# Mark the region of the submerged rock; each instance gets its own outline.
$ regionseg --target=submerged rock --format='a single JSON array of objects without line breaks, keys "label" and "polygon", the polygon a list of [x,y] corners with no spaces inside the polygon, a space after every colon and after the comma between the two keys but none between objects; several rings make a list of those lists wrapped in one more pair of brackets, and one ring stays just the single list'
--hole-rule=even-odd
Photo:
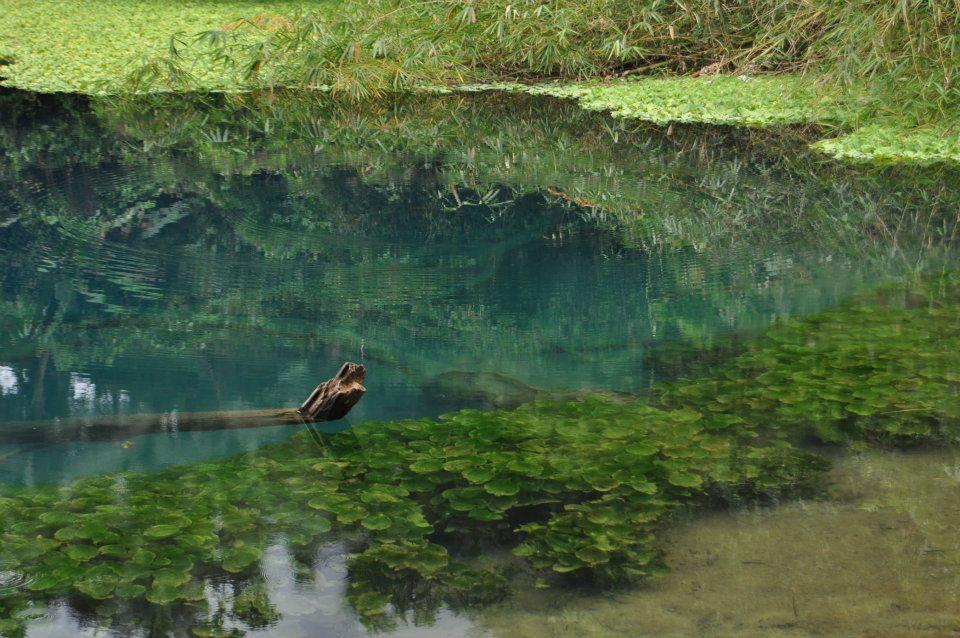
[{"label": "submerged rock", "polygon": [[565,400],[580,400],[587,396],[599,395],[609,399],[627,401],[636,397],[628,393],[610,390],[598,390],[584,389],[570,390],[537,388],[515,378],[498,372],[453,370],[439,374],[423,384],[421,391],[435,403],[451,409],[470,407],[495,408],[513,408],[528,402],[542,399]]}]

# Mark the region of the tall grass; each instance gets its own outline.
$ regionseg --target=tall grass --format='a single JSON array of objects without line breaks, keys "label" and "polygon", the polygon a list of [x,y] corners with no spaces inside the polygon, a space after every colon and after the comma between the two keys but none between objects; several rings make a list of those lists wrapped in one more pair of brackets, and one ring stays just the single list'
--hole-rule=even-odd
[{"label": "tall grass", "polygon": [[[372,0],[349,8],[349,15],[333,18],[323,13],[305,13],[286,18],[260,15],[199,36],[210,44],[209,54],[225,65],[242,66],[254,84],[318,87],[355,99],[372,98],[426,84],[448,84],[467,80],[512,80],[575,79],[657,73],[681,73],[814,71],[865,96],[865,105],[880,111],[915,114],[919,118],[956,114],[960,109],[956,70],[960,64],[960,0],[423,0],[411,2]],[[256,44],[238,44],[252,41],[236,35],[257,31]]]},{"label": "tall grass", "polygon": [[822,36],[817,39],[817,54],[822,58],[833,77],[848,84],[866,83],[879,99],[875,106],[880,110],[924,116],[960,117],[960,0],[834,0],[820,2]]}]

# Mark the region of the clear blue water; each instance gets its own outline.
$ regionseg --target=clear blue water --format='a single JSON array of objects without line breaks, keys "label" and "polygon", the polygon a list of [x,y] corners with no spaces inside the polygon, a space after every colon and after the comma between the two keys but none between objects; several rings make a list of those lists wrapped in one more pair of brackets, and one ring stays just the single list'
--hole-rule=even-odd
[{"label": "clear blue water", "polygon": [[[662,345],[708,346],[732,335],[753,333],[779,319],[828,308],[852,293],[940,259],[941,230],[926,217],[938,213],[924,197],[937,196],[944,184],[822,167],[814,160],[762,154],[757,145],[728,133],[689,133],[677,142],[654,130],[566,147],[579,131],[601,128],[599,119],[551,104],[498,105],[507,122],[488,115],[465,140],[446,139],[418,153],[374,149],[351,165],[340,152],[313,148],[285,169],[277,168],[293,151],[253,139],[254,150],[209,149],[190,139],[149,151],[107,107],[5,94],[3,194],[0,199],[3,320],[0,326],[0,421],[53,421],[81,416],[265,408],[295,405],[345,360],[360,360],[369,367],[368,392],[349,420],[435,415],[461,406],[498,403],[461,380],[443,384],[449,373],[496,373],[494,392],[513,381],[542,389],[611,389],[635,393],[671,370],[658,370],[655,353]],[[120,468],[144,469],[224,455],[288,437],[290,427],[258,430],[160,434],[105,442],[70,440],[48,445],[0,443],[0,479],[10,482],[45,482]],[[460,205],[449,194],[467,145],[504,143],[497,124],[521,129],[537,146],[488,149],[474,162],[486,183],[464,199],[500,189],[493,206]],[[574,206],[549,191],[598,190],[613,201],[612,213]],[[558,131],[544,125],[544,111],[574,120]],[[155,121],[184,117],[182,110],[153,111]],[[659,156],[637,159],[635,147]],[[228,160],[250,166],[223,168]]]},{"label": "clear blue water", "polygon": [[[611,122],[563,103],[484,97],[411,106],[358,123],[332,113],[275,112],[268,131],[262,111],[190,104],[188,100],[149,108],[4,92],[0,102],[0,483],[56,483],[121,469],[145,470],[218,458],[286,439],[301,426],[198,432],[118,433],[102,441],[71,430],[57,437],[4,436],[4,429],[50,433],[67,419],[137,413],[176,413],[294,406],[348,359],[368,366],[367,394],[338,429],[363,420],[432,416],[463,407],[512,406],[531,397],[595,390],[638,394],[784,319],[827,310],[855,293],[951,263],[959,194],[951,173],[854,169],[825,164],[788,138],[710,129],[610,131]],[[326,597],[294,593],[294,582],[278,574],[279,599],[321,606],[343,598],[333,559]],[[339,612],[305,624],[316,635],[354,635]],[[76,622],[63,607],[30,635],[64,635]],[[425,635],[454,635],[466,630],[464,618],[446,611]],[[280,544],[266,553],[280,574],[288,558]]]}]

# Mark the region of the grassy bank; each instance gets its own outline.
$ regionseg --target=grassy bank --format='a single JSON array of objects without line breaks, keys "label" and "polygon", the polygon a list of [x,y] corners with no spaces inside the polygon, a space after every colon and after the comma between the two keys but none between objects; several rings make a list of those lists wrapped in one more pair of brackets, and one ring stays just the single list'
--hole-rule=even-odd
[{"label": "grassy bank", "polygon": [[128,89],[134,75],[142,88],[184,90],[241,89],[268,85],[318,87],[348,99],[369,100],[427,85],[457,86],[467,82],[524,82],[525,90],[576,99],[583,107],[661,124],[677,122],[761,126],[818,124],[826,131],[813,147],[835,158],[855,162],[900,163],[960,163],[959,94],[952,75],[960,54],[952,32],[958,18],[945,8],[913,3],[894,13],[857,1],[839,7],[816,1],[786,7],[757,0],[724,3],[723,8],[699,1],[668,7],[600,0],[511,3],[443,0],[417,3],[371,2],[342,6],[335,0],[228,0],[158,1],[0,0],[0,62],[5,84],[30,90],[96,93]]},{"label": "grassy bank", "polygon": [[4,85],[35,91],[92,93],[115,90],[144,58],[167,55],[171,37],[176,33],[188,34],[186,47],[181,50],[184,64],[198,77],[200,88],[226,88],[240,86],[241,78],[237,73],[225,73],[208,59],[196,56],[203,46],[193,43],[195,33],[212,29],[226,29],[240,18],[291,13],[299,9],[313,9],[333,5],[336,0],[193,0],[179,1],[151,0],[0,0],[0,60],[13,63],[0,67]]}]

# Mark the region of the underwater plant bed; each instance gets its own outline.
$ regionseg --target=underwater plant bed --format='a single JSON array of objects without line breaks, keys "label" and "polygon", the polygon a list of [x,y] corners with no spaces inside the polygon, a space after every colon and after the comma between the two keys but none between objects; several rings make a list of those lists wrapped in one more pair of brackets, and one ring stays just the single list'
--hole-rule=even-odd
[{"label": "underwater plant bed", "polygon": [[[196,635],[223,635],[225,615],[208,607],[209,582],[231,582],[235,591],[229,616],[259,627],[272,623],[258,568],[267,546],[281,538],[299,561],[309,562],[321,547],[341,542],[349,556],[349,603],[370,628],[385,628],[408,611],[426,613],[495,601],[505,595],[511,568],[533,571],[544,586],[571,581],[609,585],[647,576],[660,568],[657,532],[673,511],[710,503],[758,501],[816,492],[825,461],[803,446],[809,440],[833,444],[874,442],[899,445],[955,442],[960,415],[960,277],[949,273],[863,295],[827,312],[784,323],[745,345],[743,352],[697,377],[655,386],[648,397],[632,401],[599,396],[579,401],[539,401],[508,411],[461,410],[441,418],[365,423],[329,436],[308,429],[283,443],[219,461],[173,467],[155,473],[121,472],[80,479],[62,486],[0,487],[0,572],[19,575],[19,586],[0,589],[0,634],[21,636],[38,605],[62,599],[107,619],[136,618],[155,627],[188,617]],[[484,555],[509,547],[521,562],[489,562]]]}]

